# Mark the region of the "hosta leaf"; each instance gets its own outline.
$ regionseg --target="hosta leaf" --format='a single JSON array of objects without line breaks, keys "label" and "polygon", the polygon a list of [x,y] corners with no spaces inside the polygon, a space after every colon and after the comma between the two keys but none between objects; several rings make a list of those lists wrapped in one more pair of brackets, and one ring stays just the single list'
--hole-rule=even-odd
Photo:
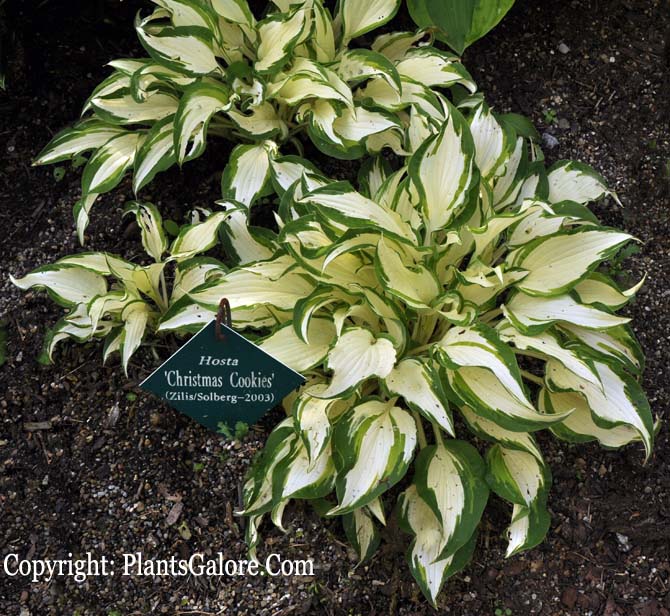
[{"label": "hosta leaf", "polygon": [[540,543],[546,534],[550,521],[546,506],[548,490],[551,483],[551,474],[543,459],[521,450],[508,448],[497,443],[488,450],[486,458],[488,467],[487,480],[491,489],[502,498],[514,504],[512,515],[512,522],[508,530],[509,542],[506,555],[509,556],[522,550],[529,549]]},{"label": "hosta leaf", "polygon": [[159,172],[166,170],[176,162],[174,150],[174,130],[173,117],[171,116],[158,122],[151,128],[136,154],[133,178],[133,189],[136,194],[145,186],[150,183]]},{"label": "hosta leaf", "polygon": [[295,421],[295,427],[304,443],[310,460],[315,460],[322,452],[329,439],[331,431],[331,426],[328,414],[330,410],[341,404],[340,400],[336,399],[332,400],[318,398],[314,396],[325,391],[327,384],[319,383],[303,389],[293,404],[292,411]]},{"label": "hosta leaf", "polygon": [[643,278],[635,285],[627,290],[621,291],[613,280],[607,276],[595,272],[590,274],[588,278],[581,280],[574,288],[581,302],[585,304],[598,304],[606,306],[611,309],[615,310],[623,306],[631,300],[644,283],[645,278]]},{"label": "hosta leaf", "polygon": [[525,246],[515,255],[513,265],[529,271],[528,275],[515,285],[528,295],[556,296],[570,289],[602,261],[614,255],[622,245],[633,238],[629,234],[606,230],[591,230],[587,228],[582,228],[570,233],[562,233],[538,239]]},{"label": "hosta leaf", "polygon": [[434,513],[442,528],[438,554],[441,559],[452,555],[470,540],[479,522],[488,498],[488,490],[485,479],[486,468],[483,460],[475,448],[465,441],[449,440],[442,443],[422,449],[416,460],[416,470],[414,481],[418,494]]},{"label": "hosta leaf", "polygon": [[282,131],[286,131],[287,129],[284,123],[278,115],[274,107],[269,102],[265,102],[260,105],[251,108],[251,113],[246,115],[234,109],[230,109],[227,113],[228,117],[236,123],[239,129],[248,136],[257,139],[267,139]]},{"label": "hosta leaf", "polygon": [[24,277],[17,279],[10,275],[10,281],[24,291],[35,286],[45,288],[54,301],[63,306],[71,306],[77,304],[86,304],[95,297],[106,293],[107,285],[104,277],[90,270],[67,264],[57,264],[39,267]]},{"label": "hosta leaf", "polygon": [[566,322],[560,324],[560,328],[571,337],[592,353],[604,359],[613,358],[620,362],[628,370],[635,374],[640,374],[644,365],[644,356],[639,344],[629,326],[619,326],[603,331],[588,329]]},{"label": "hosta leaf", "polygon": [[396,68],[390,60],[380,53],[364,49],[352,49],[345,52],[340,59],[337,69],[337,73],[344,81],[357,84],[374,76],[382,77],[390,86],[394,87],[399,91],[402,89],[400,77]]},{"label": "hosta leaf", "polygon": [[399,362],[383,381],[391,396],[402,396],[409,407],[425,416],[429,421],[437,423],[440,427],[452,436],[455,436],[452,417],[449,410],[448,401],[442,382],[442,376],[436,368],[428,362],[423,362],[410,357]]},{"label": "hosta leaf", "polygon": [[252,26],[255,24],[255,19],[248,5],[247,0],[210,0],[211,5],[220,16],[231,22]]},{"label": "hosta leaf", "polygon": [[618,448],[633,442],[642,442],[639,432],[628,424],[617,425],[613,427],[602,427],[595,423],[591,410],[585,397],[575,392],[552,392],[544,387],[539,396],[539,406],[542,412],[550,413],[561,412],[567,408],[574,409],[568,418],[558,424],[553,425],[551,429],[556,436],[564,440],[575,443],[587,442],[597,440],[603,447]]},{"label": "hosta leaf", "polygon": [[75,220],[77,234],[80,244],[84,246],[85,238],[84,234],[90,220],[89,214],[92,207],[100,194],[97,193],[88,193],[90,194],[83,195],[81,199],[74,204],[73,213]]},{"label": "hosta leaf", "polygon": [[171,259],[176,260],[183,260],[189,258],[206,251],[216,244],[218,236],[218,230],[228,216],[227,212],[218,212],[208,217],[204,222],[188,225],[182,227],[179,234],[170,247]]},{"label": "hosta leaf", "polygon": [[313,191],[304,197],[303,202],[307,202],[315,206],[318,212],[322,213],[325,221],[331,219],[350,228],[374,228],[386,231],[405,239],[416,242],[416,238],[410,227],[394,212],[382,207],[373,201],[364,197],[351,189],[347,183],[335,183]]},{"label": "hosta leaf", "polygon": [[291,418],[286,418],[274,428],[267,440],[264,448],[261,454],[253,463],[243,489],[244,507],[243,514],[256,516],[272,510],[273,505],[273,492],[272,479],[275,466],[290,454],[293,443],[297,437],[294,431]]},{"label": "hosta leaf", "polygon": [[324,398],[341,397],[351,392],[363,381],[374,376],[384,378],[389,374],[395,364],[396,352],[391,341],[385,336],[375,337],[369,330],[358,327],[354,327],[345,331],[329,353],[326,363],[326,368],[334,372],[328,389],[318,396]]},{"label": "hosta leaf", "polygon": [[361,106],[356,105],[353,109],[345,109],[333,122],[332,127],[334,132],[340,137],[346,141],[351,142],[359,142],[365,140],[368,136],[385,131],[391,128],[399,128],[398,121],[389,114],[376,111],[370,111]]},{"label": "hosta leaf", "polygon": [[194,290],[190,295],[193,300],[204,306],[208,306],[216,311],[221,297],[226,297],[229,301],[232,308],[251,308],[264,305],[270,305],[282,310],[292,310],[296,302],[303,297],[310,294],[314,288],[312,283],[299,274],[291,272],[286,274],[279,280],[270,279],[261,272],[257,273],[242,269],[237,269],[228,273],[220,280]]},{"label": "hosta leaf", "polygon": [[108,192],[118,185],[127,170],[133,165],[138,148],[141,144],[144,137],[141,133],[127,133],[114,137],[97,150],[86,165],[82,178],[82,190],[84,194]]},{"label": "hosta leaf", "polygon": [[[467,406],[461,406],[460,410],[469,427],[475,435],[484,440],[500,443],[508,448],[517,449],[528,452],[539,459],[543,458],[532,435],[527,432],[520,432],[508,430],[477,413],[471,408]],[[569,407],[561,410],[562,413],[569,411]]]},{"label": "hosta leaf", "polygon": [[577,352],[560,344],[558,339],[552,332],[547,331],[531,336],[524,335],[517,330],[508,322],[501,322],[497,329],[502,341],[513,343],[516,348],[522,351],[527,350],[540,354],[545,360],[554,359],[560,362],[575,374],[597,386],[600,386],[599,376],[588,357],[580,357]]},{"label": "hosta leaf", "polygon": [[228,110],[232,104],[230,90],[223,84],[217,84],[210,82],[197,82],[186,89],[179,103],[174,122],[174,142],[177,158],[180,163],[197,157],[204,151],[206,144],[206,135],[210,120],[216,113]]},{"label": "hosta leaf", "polygon": [[332,445],[337,474],[336,487],[339,504],[329,511],[328,515],[339,515],[347,513],[369,503],[401,479],[405,474],[413,455],[416,442],[416,424],[407,411],[377,399],[368,399],[344,413],[333,428]]},{"label": "hosta leaf", "polygon": [[364,562],[370,558],[378,548],[380,541],[380,534],[370,514],[365,507],[361,507],[348,514],[343,516],[343,524],[346,535],[348,539],[356,551],[360,562]]},{"label": "hosta leaf", "polygon": [[163,27],[157,32],[145,27],[147,20],[136,22],[136,29],[139,39],[146,50],[157,62],[165,64],[167,67],[193,75],[205,75],[221,71],[213,50],[212,34],[208,29],[195,26],[169,27]]},{"label": "hosta leaf", "polygon": [[262,191],[270,176],[270,160],[277,150],[276,144],[271,141],[266,141],[253,145],[239,145],[235,147],[225,168],[222,179],[222,197],[233,199],[249,207]]},{"label": "hosta leaf", "polygon": [[631,319],[617,316],[590,306],[581,305],[569,295],[560,295],[553,297],[534,297],[521,293],[516,293],[503,307],[504,314],[521,332],[533,335],[545,330],[552,324],[558,322],[564,322],[590,329],[607,329],[628,323]]},{"label": "hosta leaf", "polygon": [[455,58],[433,47],[420,47],[408,51],[396,66],[398,73],[416,82],[429,87],[449,87],[456,84],[462,85],[471,92],[476,92],[476,85],[463,65]]},{"label": "hosta leaf", "polygon": [[95,119],[83,120],[73,127],[59,132],[39,154],[33,164],[38,165],[50,164],[70,159],[84,152],[101,147],[112,138],[122,134],[126,131],[119,127],[106,124]]},{"label": "hosta leaf", "polygon": [[475,162],[483,178],[487,180],[495,175],[499,175],[501,166],[506,156],[507,140],[505,132],[486,103],[482,102],[478,105],[470,122],[470,128],[475,148]]},{"label": "hosta leaf", "polygon": [[174,114],[177,109],[178,101],[173,95],[162,92],[153,92],[144,102],[138,103],[130,94],[101,98],[95,98],[91,100],[91,104],[95,111],[97,116],[109,123],[122,125],[143,124],[156,122]]},{"label": "hosta leaf", "polygon": [[179,263],[178,262],[172,287],[171,302],[175,302],[195,288],[205,283],[208,276],[218,272],[222,274],[226,272],[225,266],[220,262],[215,259],[207,257],[196,257]]},{"label": "hosta leaf", "polygon": [[409,172],[412,182],[419,194],[424,215],[424,223],[428,232],[443,229],[461,211],[465,204],[474,178],[474,146],[466,123],[458,111],[450,107],[449,119],[443,125],[438,134],[426,142],[411,158],[409,164]]},{"label": "hosta leaf", "polygon": [[327,355],[331,345],[335,340],[335,327],[331,319],[315,318],[310,321],[307,336],[308,343],[302,340],[297,336],[291,322],[284,325],[268,337],[258,343],[259,348],[294,370],[298,372],[303,372],[321,363]]},{"label": "hosta leaf", "polygon": [[410,307],[421,309],[427,309],[440,294],[442,289],[440,284],[433,271],[419,263],[406,265],[401,252],[381,239],[377,246],[375,265],[379,278],[387,292],[399,298]]},{"label": "hosta leaf", "polygon": [[145,250],[155,261],[160,261],[163,253],[167,250],[168,241],[163,229],[162,217],[154,204],[146,203],[132,202],[126,206],[126,213],[131,212],[135,214],[137,224],[140,228],[142,243]]},{"label": "hosta leaf", "polygon": [[128,374],[128,364],[131,357],[139,347],[144,336],[151,312],[148,304],[143,301],[135,301],[126,305],[124,309],[121,317],[124,322],[123,330],[120,339],[120,350],[123,368],[126,375]]},{"label": "hosta leaf", "polygon": [[471,558],[476,542],[476,534],[472,535],[470,541],[454,554],[446,558],[440,558],[443,531],[442,526],[431,508],[419,495],[416,486],[412,485],[399,496],[400,524],[405,531],[415,536],[409,548],[407,556],[411,572],[425,596],[435,608],[437,597],[446,579],[461,570]]},{"label": "hosta leaf", "polygon": [[608,190],[604,179],[589,166],[575,161],[558,161],[549,171],[548,177],[549,187],[549,203],[555,203],[566,201],[571,201],[583,204],[599,199],[604,196],[612,193]]},{"label": "hosta leaf", "polygon": [[400,5],[400,0],[372,0],[368,2],[362,3],[356,0],[341,0],[339,7],[343,25],[343,35],[344,41],[348,41],[361,35],[391,20],[397,11]]},{"label": "hosta leaf", "polygon": [[511,518],[511,522],[507,532],[508,538],[508,544],[505,556],[510,557],[522,551],[531,549],[543,541],[549,529],[551,521],[550,517],[545,505],[538,502],[529,507],[517,504],[514,504]]},{"label": "hosta leaf", "polygon": [[290,454],[278,462],[274,470],[272,479],[273,489],[273,498],[275,502],[290,498],[321,498],[332,491],[335,479],[334,468],[330,447],[327,445],[323,452],[314,460],[310,461],[307,450],[301,439],[294,439]]},{"label": "hosta leaf", "polygon": [[258,34],[259,42],[257,52],[258,59],[255,64],[255,70],[259,73],[275,73],[288,61],[290,54],[293,49],[305,35],[305,31],[309,26],[306,17],[306,10],[301,8],[290,13],[279,13],[271,15],[258,24]]},{"label": "hosta leaf", "polygon": [[624,425],[632,428],[638,433],[644,444],[647,458],[651,455],[654,438],[653,420],[648,402],[638,382],[624,371],[615,371],[605,363],[595,362],[594,364],[603,387],[599,387],[580,378],[553,359],[546,364],[546,382],[550,391],[555,392],[573,391],[583,396],[591,410],[594,422],[603,427],[608,428]]},{"label": "hosta leaf", "polygon": [[237,263],[244,265],[252,262],[270,259],[277,247],[266,238],[262,238],[257,234],[255,229],[251,228],[248,223],[249,213],[247,209],[243,204],[225,200],[216,202],[225,208],[229,215],[225,221],[223,229],[225,233],[224,243],[227,253],[236,259]]}]

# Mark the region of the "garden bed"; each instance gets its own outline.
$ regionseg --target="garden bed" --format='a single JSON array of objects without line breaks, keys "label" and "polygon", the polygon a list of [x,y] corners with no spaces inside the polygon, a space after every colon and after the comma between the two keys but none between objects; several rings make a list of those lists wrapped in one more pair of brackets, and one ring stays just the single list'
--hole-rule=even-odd
[{"label": "garden bed", "polygon": [[[71,122],[94,85],[106,74],[105,61],[138,52],[130,22],[141,2],[108,3],[102,18],[88,2],[55,2],[7,8],[14,42],[9,60],[8,91],[0,97],[0,225],[4,232],[1,248],[0,318],[8,327],[8,361],[0,370],[0,557],[13,551],[36,558],[60,558],[89,551],[122,561],[120,554],[141,551],[152,558],[187,557],[197,551],[223,552],[232,559],[247,557],[240,520],[234,515],[245,470],[281,414],[273,411],[240,442],[226,442],[135,387],[156,365],[156,357],[146,348],[134,357],[127,381],[116,359],[102,368],[100,346],[61,346],[54,366],[36,363],[46,329],[59,318],[59,310],[41,293],[19,291],[9,283],[8,273],[23,274],[38,265],[79,250],[70,211],[79,194],[79,173],[68,170],[58,182],[53,167],[30,168],[31,160],[56,130]],[[670,146],[669,63],[666,47],[670,18],[661,1],[627,0],[543,3],[520,0],[498,28],[466,52],[464,62],[496,111],[518,111],[531,117],[543,135],[545,155],[551,161],[572,157],[595,166],[619,195],[623,209],[607,199],[594,207],[601,220],[639,237],[645,244],[622,265],[634,282],[647,272],[647,283],[627,310],[648,359],[644,383],[654,413],[667,419],[670,402],[667,363],[670,358]],[[472,564],[448,582],[438,601],[442,613],[465,614],[617,614],[670,615],[670,454],[667,425],[662,426],[653,458],[644,467],[641,446],[608,453],[594,445],[575,447],[539,435],[540,444],[555,477],[548,504],[553,522],[546,541],[534,550],[507,560],[503,559],[508,508],[493,496],[485,517]],[[284,558],[314,558],[314,577],[154,578],[149,577],[93,578],[81,586],[68,577],[38,584],[0,574],[0,613],[5,614],[232,614],[432,614],[403,563],[408,538],[390,526],[379,553],[359,568],[336,519],[323,525],[310,508],[292,504],[286,512],[287,536],[265,524],[259,556],[280,552]],[[210,206],[219,195],[219,175],[229,144],[209,146],[204,156],[150,187],[145,197],[159,205],[165,216],[177,219],[194,206]],[[133,195],[127,181],[100,201],[89,229],[88,250],[108,250],[132,258],[140,253],[137,226],[121,219],[122,204]],[[321,162],[325,172],[350,178],[357,165]],[[157,354],[166,357],[175,341],[168,339]]]}]

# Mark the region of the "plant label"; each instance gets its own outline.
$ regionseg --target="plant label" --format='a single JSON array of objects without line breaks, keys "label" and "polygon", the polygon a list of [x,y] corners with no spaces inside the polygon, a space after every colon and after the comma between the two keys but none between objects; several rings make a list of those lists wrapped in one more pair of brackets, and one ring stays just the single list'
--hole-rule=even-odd
[{"label": "plant label", "polygon": [[251,425],[259,420],[263,414],[275,406],[289,393],[305,382],[304,377],[280,362],[227,326],[221,325],[224,340],[216,338],[216,324],[214,319],[185,344],[140,384],[140,388],[153,393],[166,401],[173,407],[214,431],[219,431],[221,421],[232,429],[238,421]]}]

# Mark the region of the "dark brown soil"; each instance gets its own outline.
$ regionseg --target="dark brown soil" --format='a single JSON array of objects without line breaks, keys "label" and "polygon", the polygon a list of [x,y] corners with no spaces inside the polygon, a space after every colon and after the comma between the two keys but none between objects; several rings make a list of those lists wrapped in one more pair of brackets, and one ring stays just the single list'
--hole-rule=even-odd
[{"label": "dark brown soil", "polygon": [[[70,210],[78,195],[79,172],[70,170],[57,182],[51,168],[30,168],[30,161],[54,132],[72,120],[93,86],[106,74],[105,61],[138,52],[130,22],[140,0],[10,2],[6,7],[11,38],[7,92],[0,99],[0,214],[1,242],[0,315],[8,330],[8,360],[0,373],[0,557],[13,552],[29,558],[59,558],[92,552],[121,562],[121,553],[142,551],[147,558],[187,557],[197,551],[223,552],[229,558],[246,558],[239,520],[231,515],[246,468],[279,415],[270,413],[241,443],[229,443],[133,388],[156,362],[150,353],[139,354],[127,382],[117,364],[101,367],[99,346],[62,346],[53,367],[36,363],[45,329],[59,317],[59,310],[43,294],[18,292],[8,281],[8,273],[20,274],[78,249]],[[670,20],[667,3],[660,0],[592,0],[557,2],[520,1],[499,27],[466,52],[465,61],[492,105],[530,115],[544,135],[548,159],[575,158],[592,164],[609,179],[625,206],[620,209],[610,202],[595,206],[600,218],[641,238],[644,248],[624,264],[634,281],[647,272],[647,283],[629,310],[649,361],[644,381],[654,412],[667,420],[670,403],[668,364],[670,357],[670,119],[667,39]],[[554,518],[546,542],[528,553],[505,561],[503,536],[509,510],[494,497],[490,502],[472,565],[448,582],[440,597],[440,613],[472,615],[515,614],[670,615],[670,448],[664,423],[653,458],[644,467],[639,447],[609,453],[595,446],[572,447],[546,437],[540,440],[554,473],[549,506]],[[314,558],[315,577],[160,578],[142,577],[93,578],[79,586],[70,577],[37,584],[0,574],[0,615],[246,614],[431,614],[403,562],[407,539],[389,528],[384,546],[369,564],[357,568],[337,522],[322,523],[310,509],[299,506],[287,510],[288,535],[264,524],[260,557],[276,551],[286,558]],[[217,196],[218,176],[229,145],[219,143],[182,171],[166,174],[147,197],[176,219],[195,205],[210,205]],[[133,255],[139,253],[135,230],[121,221],[121,206],[132,194],[126,182],[95,209],[88,247]],[[328,171],[346,175],[350,166]]]}]

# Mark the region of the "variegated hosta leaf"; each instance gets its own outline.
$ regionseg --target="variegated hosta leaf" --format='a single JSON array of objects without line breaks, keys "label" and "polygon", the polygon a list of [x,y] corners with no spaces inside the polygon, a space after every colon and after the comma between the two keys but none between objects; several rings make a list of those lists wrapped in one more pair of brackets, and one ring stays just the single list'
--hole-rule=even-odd
[{"label": "variegated hosta leaf", "polygon": [[604,330],[627,324],[631,319],[617,316],[594,307],[581,304],[569,295],[559,295],[552,297],[534,297],[521,293],[517,293],[503,307],[504,314],[518,330],[531,336],[545,330],[555,323],[566,323],[589,329]]},{"label": "variegated hosta leaf", "polygon": [[644,356],[640,346],[630,328],[626,325],[622,325],[603,331],[589,329],[566,322],[560,324],[561,330],[573,340],[589,350],[589,352],[605,360],[613,357],[634,374],[639,374],[644,366]]},{"label": "variegated hosta leaf", "polygon": [[366,507],[361,507],[348,514],[343,515],[343,524],[346,535],[356,551],[360,562],[364,562],[370,558],[378,548],[380,541],[380,535],[376,525],[373,520],[371,515]]},{"label": "variegated hosta leaf", "polygon": [[416,238],[410,227],[393,211],[383,207],[371,200],[366,198],[344,185],[333,184],[311,192],[303,200],[316,207],[317,211],[323,214],[324,219],[331,220],[350,228],[376,228],[383,231],[387,231],[404,239],[416,242]]},{"label": "variegated hosta leaf", "polygon": [[550,520],[546,507],[547,496],[551,481],[551,473],[543,460],[530,453],[496,444],[489,449],[486,456],[488,468],[487,480],[492,491],[514,505],[511,524],[508,530],[509,541],[506,556],[510,556],[520,551],[530,549],[542,541],[549,527]]},{"label": "variegated hosta leaf", "polygon": [[443,52],[433,47],[422,47],[409,50],[397,64],[396,68],[399,74],[425,86],[434,87],[447,87],[457,84],[462,85],[471,92],[476,91],[476,85],[468,72],[458,59]]},{"label": "variegated hosta leaf", "polygon": [[228,216],[227,212],[218,212],[213,214],[203,222],[184,226],[170,248],[171,259],[176,260],[183,260],[206,251],[216,243],[218,230]]},{"label": "variegated hosta leaf", "polygon": [[37,165],[50,164],[70,159],[84,152],[101,147],[111,139],[124,133],[125,130],[117,126],[109,125],[94,119],[88,119],[58,133],[40,153],[33,163]]},{"label": "variegated hosta leaf", "polygon": [[226,166],[222,179],[222,196],[227,199],[233,199],[249,207],[262,191],[270,176],[270,162],[278,150],[275,143],[271,141],[265,141],[255,145],[240,145],[235,147]]},{"label": "variegated hosta leaf", "polygon": [[[593,422],[605,428],[612,428],[618,426],[628,426],[636,432],[644,443],[647,459],[651,454],[654,438],[653,420],[648,402],[638,382],[622,370],[615,370],[605,363],[593,362],[599,377],[601,386],[585,381],[558,362],[551,360],[546,365],[546,378],[547,386],[551,392],[575,392],[582,396],[591,411]],[[578,425],[579,414],[573,425]]]},{"label": "variegated hosta leaf", "polygon": [[292,325],[288,323],[275,331],[272,335],[258,343],[259,347],[274,358],[298,372],[304,372],[321,363],[327,355],[331,345],[335,340],[336,334],[335,327],[331,319],[315,318],[310,321],[306,342],[298,337]]},{"label": "variegated hosta leaf", "polygon": [[260,235],[248,225],[249,213],[246,207],[241,203],[228,200],[217,201],[217,205],[222,205],[229,215],[224,222],[223,230],[225,234],[224,243],[227,253],[241,265],[245,265],[257,261],[271,259],[277,247],[275,243]]},{"label": "variegated hosta leaf", "polygon": [[391,20],[397,11],[400,5],[400,0],[372,0],[369,2],[362,3],[356,0],[342,0],[339,5],[340,13],[343,26],[343,37],[346,42],[365,33]]},{"label": "variegated hosta leaf", "polygon": [[645,278],[643,278],[631,288],[621,291],[615,282],[610,278],[602,274],[595,272],[579,282],[574,288],[581,302],[585,304],[598,304],[603,305],[613,310],[619,309],[631,300],[644,283]]},{"label": "variegated hosta leaf", "polygon": [[297,301],[312,292],[314,285],[303,276],[298,273],[292,272],[282,273],[281,277],[270,277],[264,272],[265,268],[261,267],[255,270],[237,269],[230,272],[219,280],[206,284],[190,293],[192,300],[201,305],[209,307],[216,312],[221,297],[227,297],[233,312],[233,323],[235,316],[235,310],[241,308],[253,309],[259,306],[269,305],[280,310],[292,310]]},{"label": "variegated hosta leaf", "polygon": [[549,330],[533,336],[526,336],[515,329],[509,322],[501,321],[497,329],[502,341],[513,343],[518,350],[540,354],[543,359],[548,360],[553,358],[561,363],[568,369],[580,377],[599,387],[600,383],[598,375],[589,357],[580,357],[578,352],[563,346],[555,335]]},{"label": "variegated hosta leaf", "polygon": [[575,443],[587,442],[597,440],[602,446],[610,448],[618,448],[633,442],[642,442],[641,436],[638,431],[628,424],[623,424],[612,427],[602,427],[595,423],[591,410],[585,397],[576,392],[552,392],[544,387],[539,396],[539,407],[543,412],[550,413],[560,412],[567,408],[573,409],[572,414],[562,422],[554,425],[551,429],[556,436],[564,440]]},{"label": "variegated hosta leaf", "polygon": [[151,128],[136,154],[133,178],[133,189],[136,194],[145,186],[152,181],[159,172],[166,170],[176,162],[174,150],[174,130],[173,115],[158,122]]},{"label": "variegated hosta leaf", "polygon": [[163,227],[162,218],[156,207],[152,204],[148,203],[131,202],[126,208],[126,213],[130,212],[135,214],[137,224],[140,228],[142,241],[143,246],[148,255],[152,257],[156,262],[160,261],[163,254],[167,249],[168,242]]},{"label": "variegated hosta leaf", "polygon": [[[541,453],[532,435],[527,432],[520,432],[508,430],[500,426],[496,423],[484,417],[476,412],[471,408],[467,406],[461,406],[460,410],[468,426],[475,435],[484,440],[502,444],[508,448],[521,450],[530,453],[539,459],[543,459]],[[565,413],[570,410],[568,407],[560,410]],[[563,424],[554,424],[555,427]]]},{"label": "variegated hosta leaf", "polygon": [[292,412],[295,419],[295,425],[305,445],[310,461],[314,461],[323,451],[329,439],[331,431],[329,412],[343,404],[341,400],[322,399],[314,396],[324,391],[327,386],[321,382],[303,389],[293,405]]},{"label": "variegated hosta leaf", "polygon": [[425,143],[411,158],[409,164],[409,174],[420,197],[425,227],[428,233],[442,229],[454,218],[458,215],[465,205],[469,197],[474,178],[474,145],[466,123],[457,110],[450,108],[449,117],[437,135]]},{"label": "variegated hosta leaf", "polygon": [[538,239],[526,245],[512,257],[512,265],[530,272],[516,286],[525,293],[530,295],[553,296],[562,294],[570,289],[598,264],[614,255],[624,243],[633,238],[629,234],[606,230],[590,230],[587,226],[570,233],[560,233]]},{"label": "variegated hosta leaf", "polygon": [[90,270],[73,265],[63,264],[55,264],[40,267],[22,278],[17,279],[10,275],[10,281],[21,289],[26,290],[33,287],[45,288],[54,301],[63,306],[72,306],[78,304],[85,304],[97,296],[106,293],[107,285],[104,277]]},{"label": "variegated hosta leaf", "polygon": [[451,386],[462,401],[470,406],[478,413],[511,431],[531,431],[541,429],[562,420],[564,416],[540,414],[529,400],[523,386],[519,369],[511,349],[503,343],[494,331],[482,325],[469,328],[452,327],[444,338],[435,346],[438,360],[447,368],[447,373]]},{"label": "variegated hosta leaf", "polygon": [[337,474],[336,485],[338,505],[329,511],[328,515],[338,515],[349,513],[370,502],[400,480],[405,474],[413,455],[416,442],[416,423],[408,412],[388,402],[375,399],[369,399],[345,412],[335,425],[331,441]]},{"label": "variegated hosta leaf", "polygon": [[244,509],[241,513],[250,516],[258,516],[271,510],[273,506],[273,487],[272,483],[274,471],[277,465],[289,455],[296,437],[291,418],[286,418],[273,429],[266,442],[264,449],[258,458],[254,461],[243,489]]},{"label": "variegated hosta leaf", "polygon": [[307,450],[302,440],[294,437],[290,453],[278,462],[273,472],[272,481],[272,496],[275,503],[291,498],[320,498],[331,492],[334,486],[335,476],[333,462],[329,443],[315,460],[310,461]]},{"label": "variegated hosta leaf", "polygon": [[115,94],[109,97],[100,97],[91,99],[91,105],[97,117],[111,124],[127,125],[140,124],[151,124],[174,114],[177,109],[178,101],[173,94],[165,92],[155,91],[144,102],[138,103],[130,93]]},{"label": "variegated hosta leaf", "polygon": [[428,309],[441,293],[442,288],[434,272],[420,263],[407,263],[407,259],[402,256],[403,250],[399,245],[397,250],[392,244],[380,239],[377,248],[375,265],[379,278],[387,292],[397,297],[409,306],[416,309]]},{"label": "variegated hosta leaf", "polygon": [[415,536],[408,550],[408,560],[411,572],[426,598],[435,606],[437,597],[446,579],[461,570],[471,558],[476,542],[476,534],[462,547],[450,556],[443,559],[440,555],[443,529],[433,510],[419,494],[416,486],[412,485],[399,496],[400,524],[405,531]]},{"label": "variegated hosta leaf", "polygon": [[441,526],[441,534],[438,550],[438,558],[444,558],[453,555],[470,540],[479,522],[488,498],[488,490],[485,479],[486,467],[481,457],[475,448],[467,442],[458,440],[448,440],[433,446],[428,446],[421,450],[416,460],[414,482],[418,495],[432,510]]},{"label": "variegated hosta leaf", "polygon": [[300,8],[287,14],[278,13],[268,17],[258,24],[258,31],[259,43],[257,52],[258,58],[255,64],[255,70],[261,73],[275,73],[288,61],[289,55],[294,47],[309,34],[308,28],[307,9]]},{"label": "variegated hosta leaf", "polygon": [[216,113],[228,110],[232,104],[230,91],[225,85],[202,81],[194,84],[186,89],[177,109],[174,121],[174,146],[177,158],[180,163],[198,157],[205,150],[207,130],[211,119]]},{"label": "variegated hosta leaf", "polygon": [[143,301],[136,301],[130,303],[125,307],[121,316],[124,323],[123,329],[120,338],[120,350],[124,372],[128,375],[128,364],[131,357],[139,347],[144,337],[151,312],[149,305]]},{"label": "variegated hosta leaf", "polygon": [[328,354],[325,367],[333,372],[329,387],[317,397],[330,398],[345,396],[352,392],[362,382],[372,377],[384,378],[391,372],[396,360],[396,352],[392,342],[385,336],[376,337],[368,330],[358,327],[354,327],[344,331]]},{"label": "variegated hosta leaf", "polygon": [[391,396],[402,396],[408,406],[439,426],[452,436],[455,436],[452,417],[449,409],[448,400],[442,380],[443,376],[431,362],[408,358],[399,362],[385,378],[384,383]]},{"label": "variegated hosta leaf", "polygon": [[198,26],[161,27],[157,31],[150,25],[153,15],[143,20],[137,19],[136,24],[136,30],[141,43],[147,51],[156,61],[165,65],[172,69],[194,75],[205,75],[213,73],[218,73],[221,69],[217,61],[214,51],[214,45],[211,32],[206,28]]},{"label": "variegated hosta leaf", "polygon": [[111,190],[118,185],[125,173],[134,163],[136,154],[144,139],[142,133],[133,133],[122,134],[112,138],[96,151],[90,159],[85,168],[82,178],[82,191],[85,195],[93,193],[103,193]]},{"label": "variegated hosta leaf", "polygon": [[606,195],[614,195],[607,189],[604,179],[589,166],[575,161],[560,161],[551,168],[548,175],[549,189],[549,202],[554,203],[565,201],[571,201],[583,204],[599,199]]}]

